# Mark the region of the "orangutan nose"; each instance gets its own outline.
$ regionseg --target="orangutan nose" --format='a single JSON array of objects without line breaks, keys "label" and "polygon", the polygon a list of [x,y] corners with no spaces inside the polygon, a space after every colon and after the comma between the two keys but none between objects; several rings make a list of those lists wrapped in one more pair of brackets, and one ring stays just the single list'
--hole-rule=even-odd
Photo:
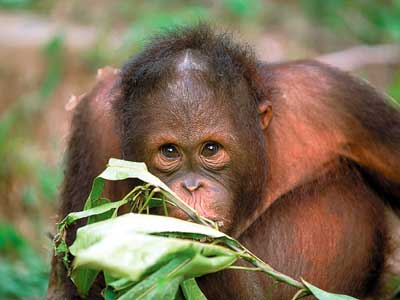
[{"label": "orangutan nose", "polygon": [[185,189],[190,192],[194,192],[203,186],[203,185],[202,181],[198,178],[194,177],[189,177],[184,180],[182,184],[184,189]]}]

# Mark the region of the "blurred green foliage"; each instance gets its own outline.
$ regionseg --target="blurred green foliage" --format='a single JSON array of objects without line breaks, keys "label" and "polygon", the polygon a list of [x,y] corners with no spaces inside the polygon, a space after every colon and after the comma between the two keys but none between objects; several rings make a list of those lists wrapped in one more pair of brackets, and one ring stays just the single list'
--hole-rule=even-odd
[{"label": "blurred green foliage", "polygon": [[32,3],[32,1],[30,0],[0,0],[0,7],[5,8],[21,8],[26,7]]},{"label": "blurred green foliage", "polygon": [[245,18],[247,21],[249,18],[253,18],[255,17],[257,18],[262,11],[263,5],[261,1],[257,0],[223,0],[224,8],[228,10],[233,15],[241,18]]},{"label": "blurred green foliage", "polygon": [[54,6],[56,1],[50,0],[0,0],[0,8],[4,9],[15,10],[22,10],[20,9],[44,13],[49,12]]},{"label": "blurred green foliage", "polygon": [[[150,35],[157,33],[160,29],[164,29],[183,25],[192,24],[201,20],[206,20],[209,16],[208,12],[204,7],[195,5],[187,7],[169,7],[165,4],[160,7],[152,6],[156,3],[152,2],[151,8],[145,1],[144,7],[140,8],[131,5],[126,7],[123,3],[118,9],[129,20],[134,19],[134,21],[129,21],[126,29],[122,36],[122,47],[115,52],[108,51],[105,45],[108,41],[100,36],[97,42],[96,47],[90,50],[86,55],[87,61],[92,68],[96,69],[106,64],[121,62],[134,53],[141,49]],[[112,26],[104,28],[103,35],[107,36],[111,34]],[[142,14],[139,12],[146,9],[146,13]],[[166,2],[164,1],[154,1],[157,2]],[[125,14],[129,13],[129,17]]]},{"label": "blurred green foliage", "polygon": [[[28,184],[33,183],[36,189],[35,194],[42,194],[43,198],[55,200],[56,196],[56,191],[58,184],[61,179],[56,170],[52,170],[45,161],[40,161],[31,146],[35,144],[35,138],[32,133],[33,129],[42,116],[43,108],[48,102],[61,80],[62,62],[62,38],[58,35],[44,47],[43,55],[47,58],[47,69],[41,83],[33,94],[27,95],[15,101],[0,118],[0,157],[8,157],[3,162],[0,172],[0,181],[6,182],[11,178],[22,178]],[[49,178],[50,173],[53,176]]]},{"label": "blurred green foliage", "polygon": [[0,223],[0,299],[5,300],[29,299],[34,300],[44,299],[45,293],[47,286],[49,270],[49,266],[47,262],[35,252],[22,236],[10,225],[4,223]]},{"label": "blurred green foliage", "polygon": [[301,3],[305,13],[320,25],[326,26],[332,30],[345,34],[351,34],[364,43],[381,43],[393,41],[400,42],[400,0],[384,0],[380,1],[374,0],[367,0],[363,1],[359,0],[354,1],[340,0],[302,0]]},{"label": "blurred green foliage", "polygon": [[[106,19],[101,27],[102,31],[97,40],[97,45],[86,54],[85,58],[90,67],[95,69],[107,64],[120,64],[128,57],[140,50],[146,42],[150,36],[158,33],[162,30],[179,26],[194,24],[203,21],[207,21],[214,25],[217,19],[219,25],[233,23],[237,25],[242,24],[256,24],[261,20],[264,11],[261,0],[227,0],[211,2],[205,1],[190,1],[174,0],[170,1],[162,0],[156,0],[154,1],[115,1],[110,16]],[[125,29],[122,35],[122,44],[120,48],[115,51],[110,52],[106,46],[109,41],[105,37],[112,35],[113,24],[123,22],[126,24]]]},{"label": "blurred green foliage", "polygon": [[[35,148],[35,137],[33,133],[35,126],[43,117],[43,107],[47,104],[60,82],[63,67],[62,58],[62,50],[63,40],[61,36],[56,36],[43,48],[43,54],[47,61],[47,69],[44,74],[42,81],[35,92],[16,100],[0,118],[0,157],[5,157],[0,168],[0,194],[3,198],[9,195],[13,181],[22,181],[21,199],[11,199],[11,201],[20,201],[20,209],[26,212],[23,218],[27,218],[37,236],[31,236],[29,240],[19,234],[11,224],[0,222],[0,299],[4,300],[25,299],[44,299],[48,281],[49,265],[46,259],[35,251],[29,243],[33,240],[43,241],[45,229],[48,221],[42,217],[42,206],[50,202],[54,205],[57,195],[57,188],[62,178],[60,166],[49,165],[40,155],[39,150]],[[47,248],[51,247],[49,238],[49,242]]]}]

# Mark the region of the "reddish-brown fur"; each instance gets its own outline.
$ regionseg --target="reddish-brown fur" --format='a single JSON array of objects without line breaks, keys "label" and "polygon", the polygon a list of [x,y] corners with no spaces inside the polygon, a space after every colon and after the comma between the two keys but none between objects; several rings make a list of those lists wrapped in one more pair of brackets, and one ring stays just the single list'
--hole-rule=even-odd
[{"label": "reddish-brown fur", "polygon": [[[267,188],[269,192],[265,204],[266,208],[279,196],[305,181],[309,181],[316,177],[339,156],[347,157],[384,175],[395,182],[399,182],[400,150],[399,146],[400,134],[400,124],[399,111],[385,101],[385,97],[364,82],[333,68],[311,61],[302,61],[272,66],[264,66],[265,88],[272,103],[274,116],[269,129],[265,133],[268,144],[269,167]],[[356,115],[365,110],[370,119]],[[383,141],[388,132],[392,140]]]},{"label": "reddish-brown fur", "polygon": [[[365,185],[359,173],[351,166],[346,166],[348,162],[338,161],[334,168],[317,179],[295,189],[283,196],[270,207],[239,239],[262,259],[268,262],[275,268],[295,278],[301,277],[328,291],[350,294],[363,299],[375,291],[376,283],[383,266],[383,256],[385,245],[384,205],[369,187]],[[272,287],[272,281],[262,274],[234,270],[211,275],[206,277],[200,281],[209,299],[288,299],[296,293],[295,289],[282,284]]]},{"label": "reddish-brown fur", "polygon": [[[260,179],[263,183],[261,199],[240,198],[244,203],[235,203],[230,233],[241,240],[253,252],[279,270],[297,278],[300,276],[317,285],[330,291],[350,294],[362,298],[377,292],[377,284],[382,274],[387,248],[385,210],[388,203],[396,204],[400,194],[400,111],[388,103],[387,99],[369,85],[337,69],[312,61],[304,61],[273,65],[259,64],[256,68],[251,59],[228,47],[231,59],[242,65],[243,78],[238,88],[247,84],[261,112],[251,122],[262,128],[265,142],[266,175],[254,166],[254,176],[248,180]],[[103,169],[108,157],[130,157],[125,143],[132,135],[141,133],[120,129],[120,119],[129,118],[131,113],[121,106],[121,99],[125,101],[134,93],[140,96],[148,87],[140,87],[132,91],[131,69],[127,68],[123,74],[105,68],[92,92],[84,98],[76,109],[67,158],[66,178],[63,190],[62,215],[82,209],[93,179]],[[199,281],[209,299],[266,299],[290,299],[294,290],[281,284],[274,288],[266,275],[234,270],[207,276]],[[48,298],[55,299],[63,294],[68,299],[76,299],[77,295],[55,257]],[[160,47],[149,48],[142,55],[145,62],[164,58],[184,50],[185,41],[176,36],[160,43]],[[123,194],[130,188],[130,184],[107,185],[107,195],[114,199]],[[228,85],[238,76],[232,73],[224,86],[229,91],[238,87]],[[163,101],[158,91],[154,88],[151,101]],[[100,285],[92,291],[90,299],[98,298]],[[194,34],[194,45],[200,45],[203,41]],[[75,237],[72,229],[68,237],[69,243]],[[157,135],[151,135],[151,143],[157,143]],[[244,178],[231,178],[239,183]],[[182,185],[176,184],[172,188],[179,189]],[[168,74],[167,78],[181,78]],[[122,147],[118,136],[122,136]]]}]

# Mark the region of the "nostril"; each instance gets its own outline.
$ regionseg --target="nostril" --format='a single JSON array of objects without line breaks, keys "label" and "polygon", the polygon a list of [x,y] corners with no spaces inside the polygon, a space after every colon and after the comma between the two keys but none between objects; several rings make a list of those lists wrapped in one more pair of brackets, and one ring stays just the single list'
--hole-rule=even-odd
[{"label": "nostril", "polygon": [[190,192],[194,192],[195,191],[201,187],[202,187],[202,185],[201,181],[195,178],[186,178],[183,183],[183,187]]}]

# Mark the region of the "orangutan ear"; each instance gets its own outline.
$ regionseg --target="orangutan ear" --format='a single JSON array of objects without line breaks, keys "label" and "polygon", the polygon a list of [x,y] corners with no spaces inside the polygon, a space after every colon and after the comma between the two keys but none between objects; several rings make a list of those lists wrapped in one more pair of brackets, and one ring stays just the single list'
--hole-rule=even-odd
[{"label": "orangutan ear", "polygon": [[260,124],[263,130],[267,128],[272,118],[272,106],[270,102],[266,101],[263,101],[258,104],[258,108]]}]

